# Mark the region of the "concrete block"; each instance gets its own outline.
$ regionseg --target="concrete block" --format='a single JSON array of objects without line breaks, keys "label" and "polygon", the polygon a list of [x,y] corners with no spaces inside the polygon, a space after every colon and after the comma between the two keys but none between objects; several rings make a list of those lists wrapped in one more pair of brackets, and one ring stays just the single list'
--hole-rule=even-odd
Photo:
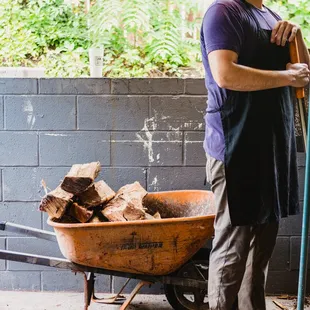
[{"label": "concrete block", "polygon": [[189,96],[178,96],[173,97],[169,96],[155,96],[151,98],[151,105],[150,118],[148,119],[146,124],[149,130],[200,130],[200,131],[204,130],[204,120],[203,118],[206,107],[206,98],[202,96],[197,97]]},{"label": "concrete block", "polygon": [[78,129],[97,130],[141,130],[144,126],[145,121],[148,117],[148,97],[144,96],[123,96],[119,97],[115,96],[78,96]]},{"label": "concrete block", "polygon": [[209,190],[209,185],[205,186],[204,184],[205,176],[205,167],[150,167],[148,175],[148,191],[158,191],[173,190],[192,189],[196,189]]},{"label": "concrete block", "polygon": [[305,167],[306,158],[306,154],[304,153],[297,153],[297,165],[300,167]]},{"label": "concrete block", "polygon": [[[301,235],[302,219],[302,214],[297,215],[291,216],[290,216],[286,218],[282,218],[280,221],[279,233],[277,234],[280,236],[296,236]],[[302,201],[301,204],[302,206]]]},{"label": "concrete block", "polygon": [[[63,258],[63,257],[56,242],[51,242],[35,238],[22,238],[9,237],[7,240],[7,249],[11,251],[21,252],[34,254],[46,256]],[[55,269],[51,267],[46,267],[38,265],[33,264],[21,263],[12,261],[8,261],[7,264],[8,268],[6,269],[13,271],[21,271],[19,270],[30,271],[53,270]]]},{"label": "concrete block", "polygon": [[14,272],[8,271],[4,271],[0,272],[0,290],[14,291],[18,290],[21,291],[40,291],[41,284],[40,273],[41,272],[32,272],[18,271]]},{"label": "concrete block", "polygon": [[40,142],[39,153],[40,165],[45,166],[70,166],[79,163],[85,163],[99,160],[102,165],[110,165],[110,134],[107,132],[63,132],[61,133],[40,133]]},{"label": "concrete block", "polygon": [[[41,229],[41,213],[38,209],[39,203],[27,202],[2,202],[0,204],[1,216],[1,220],[10,222],[31,227]],[[13,236],[15,237],[20,235],[15,234],[4,231],[0,231],[0,236]]]},{"label": "concrete block", "polygon": [[[46,271],[42,272],[42,291],[66,291],[83,292],[84,288],[84,279],[82,274],[78,273],[76,275],[70,271],[63,270],[61,271]],[[96,292],[111,293],[111,287],[110,283],[111,281],[109,276],[96,275]]]},{"label": "concrete block", "polygon": [[184,151],[185,165],[192,166],[204,166],[206,163],[206,157],[205,152],[203,146],[204,137],[204,133],[202,132],[186,132],[185,134],[184,147]]},{"label": "concrete block", "polygon": [[4,200],[3,199],[3,193],[2,191],[3,187],[3,173],[1,168],[0,171],[0,201]]},{"label": "concrete block", "polygon": [[5,96],[5,123],[6,129],[13,130],[72,130],[76,128],[75,120],[76,116],[75,101],[75,96]]},{"label": "concrete block", "polygon": [[116,191],[121,187],[127,184],[134,183],[132,182],[138,181],[142,186],[146,188],[146,169],[144,168],[127,168],[123,167],[115,168],[103,167],[97,179],[100,180],[102,179],[106,181],[113,190]]},{"label": "concrete block", "polygon": [[142,131],[134,133],[132,132],[111,133],[111,164],[117,166],[178,166],[182,165],[182,132],[159,132]]},{"label": "concrete block", "polygon": [[0,94],[37,94],[38,90],[37,85],[38,80],[33,78],[0,78]]},{"label": "concrete block", "polygon": [[83,94],[110,94],[110,79],[100,78],[86,78],[88,79],[82,78],[44,78],[39,80],[39,94],[72,94],[76,95]]},{"label": "concrete block", "polygon": [[23,132],[8,132],[2,131],[0,134],[0,161],[2,166],[34,166],[38,165],[38,150],[37,152],[38,138],[37,133]]},{"label": "concrete block", "polygon": [[[268,275],[267,285],[266,289],[266,293],[270,295],[285,294],[290,294],[295,295],[297,294],[298,286],[298,271],[270,271]],[[308,274],[307,281],[307,293],[309,293],[310,291],[310,278]]]},{"label": "concrete block", "polygon": [[305,167],[300,167],[302,166],[298,167],[298,176],[299,192],[299,199],[302,200],[304,199],[304,192],[305,176]]},{"label": "concrete block", "polygon": [[[5,246],[6,240],[5,238],[0,238],[0,250],[5,250]],[[6,269],[6,262],[5,260],[1,260],[0,258],[0,271],[2,271]]]},{"label": "concrete block", "polygon": [[3,171],[3,197],[4,201],[40,201],[45,194],[43,189],[41,185],[41,179],[45,180],[46,183],[49,188],[52,189],[56,188],[69,170],[68,167],[55,167],[37,168],[15,167],[13,168],[4,168]]},{"label": "concrete block", "polygon": [[[301,241],[301,237],[291,237],[290,244],[290,269],[294,271],[295,270],[299,270],[300,257]],[[310,254],[310,248],[309,246],[308,255]],[[310,265],[308,265],[308,269],[310,269]],[[310,244],[310,241],[309,242]]]},{"label": "concrete block", "polygon": [[122,80],[116,79],[112,80],[111,86],[111,90],[112,94],[183,94],[184,90],[184,80],[175,78],[134,78],[130,79],[120,79]]},{"label": "concrete block", "polygon": [[290,264],[290,260],[289,262],[290,256],[290,238],[288,237],[279,237],[278,236],[277,241],[272,257],[270,261],[269,270],[277,271],[282,270],[282,271],[287,270],[289,270]]},{"label": "concrete block", "polygon": [[[156,283],[150,286],[145,286],[141,289],[139,293],[144,294],[164,294],[164,292],[163,285],[159,283]],[[126,278],[114,277],[113,278],[113,293],[118,293],[127,280]],[[132,279],[129,283],[127,287],[125,288],[124,293],[127,294],[131,293],[139,281],[137,280]]]},{"label": "concrete block", "polygon": [[185,79],[185,94],[194,95],[207,95],[207,90],[205,84],[205,79],[201,79],[195,78],[197,79]]},{"label": "concrete block", "polygon": [[1,131],[4,127],[4,109],[3,96],[0,96],[0,129]]}]

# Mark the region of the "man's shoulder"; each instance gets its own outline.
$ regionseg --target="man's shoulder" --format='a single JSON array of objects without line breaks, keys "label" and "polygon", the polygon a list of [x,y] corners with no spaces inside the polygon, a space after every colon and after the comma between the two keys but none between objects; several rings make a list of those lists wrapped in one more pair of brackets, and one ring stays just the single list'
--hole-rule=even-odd
[{"label": "man's shoulder", "polygon": [[204,22],[206,22],[206,20],[211,18],[216,20],[220,18],[225,16],[225,18],[235,20],[237,20],[246,27],[249,20],[249,16],[248,9],[246,5],[243,1],[244,0],[215,0],[209,7],[204,17]]},{"label": "man's shoulder", "polygon": [[214,7],[235,13],[237,13],[242,14],[245,10],[246,7],[242,0],[216,0],[211,4],[210,8]]}]

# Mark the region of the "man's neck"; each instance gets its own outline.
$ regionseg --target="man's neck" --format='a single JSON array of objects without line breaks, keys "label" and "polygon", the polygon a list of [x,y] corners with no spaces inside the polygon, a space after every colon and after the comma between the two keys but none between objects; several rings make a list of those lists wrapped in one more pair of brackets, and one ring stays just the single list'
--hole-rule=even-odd
[{"label": "man's neck", "polygon": [[260,9],[264,8],[263,7],[263,0],[246,0],[247,2]]}]

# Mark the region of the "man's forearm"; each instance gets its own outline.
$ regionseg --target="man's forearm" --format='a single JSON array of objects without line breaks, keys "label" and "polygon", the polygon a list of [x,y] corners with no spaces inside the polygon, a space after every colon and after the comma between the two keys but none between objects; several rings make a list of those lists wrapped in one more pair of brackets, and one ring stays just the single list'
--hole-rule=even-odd
[{"label": "man's forearm", "polygon": [[287,70],[283,71],[272,71],[262,70],[244,66],[237,64],[233,63],[228,66],[217,80],[220,87],[232,90],[239,91],[256,91],[260,90],[276,88],[280,87],[289,86],[293,82],[294,78]]}]

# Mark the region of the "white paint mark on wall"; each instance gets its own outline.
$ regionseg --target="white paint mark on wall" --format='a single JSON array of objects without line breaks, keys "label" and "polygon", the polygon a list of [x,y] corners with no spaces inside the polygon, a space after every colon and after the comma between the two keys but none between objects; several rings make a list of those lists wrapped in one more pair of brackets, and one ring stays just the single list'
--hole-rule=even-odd
[{"label": "white paint mark on wall", "polygon": [[31,130],[32,128],[33,130],[34,123],[35,125],[36,118],[33,112],[33,107],[30,100],[29,99],[24,102],[23,109],[27,116],[27,123]]},{"label": "white paint mark on wall", "polygon": [[53,133],[48,133],[45,135],[50,136],[56,136],[56,137],[60,136],[64,137],[69,135],[66,134],[63,134]]},{"label": "white paint mark on wall", "polygon": [[151,184],[151,186],[152,186],[154,191],[159,191],[158,178],[159,177],[155,176]]},{"label": "white paint mark on wall", "polygon": [[[143,143],[144,150],[147,151],[148,155],[148,159],[150,163],[154,162],[153,142],[153,133],[150,132],[147,125],[149,124],[147,123],[149,119],[145,119],[144,124],[144,126],[140,132],[141,133],[136,133],[136,137],[137,137],[139,141]],[[142,131],[144,132],[143,136],[145,136],[145,138],[142,137]]]}]

